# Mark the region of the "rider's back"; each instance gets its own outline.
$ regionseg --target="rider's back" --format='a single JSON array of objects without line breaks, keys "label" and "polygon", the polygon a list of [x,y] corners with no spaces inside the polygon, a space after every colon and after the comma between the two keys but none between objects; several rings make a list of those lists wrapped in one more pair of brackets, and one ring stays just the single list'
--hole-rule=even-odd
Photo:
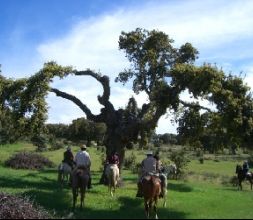
[{"label": "rider's back", "polygon": [[154,173],[154,175],[157,171],[157,162],[155,158],[151,157],[147,157],[147,158],[143,160],[142,164],[143,172],[146,173]]}]

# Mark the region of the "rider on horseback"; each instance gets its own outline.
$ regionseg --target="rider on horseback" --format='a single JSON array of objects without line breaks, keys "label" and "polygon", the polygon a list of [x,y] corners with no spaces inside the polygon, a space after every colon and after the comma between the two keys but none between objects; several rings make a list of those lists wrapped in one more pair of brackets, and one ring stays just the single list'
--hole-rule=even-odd
[{"label": "rider on horseback", "polygon": [[75,161],[77,168],[73,171],[75,175],[75,172],[79,169],[87,169],[89,177],[88,188],[89,189],[93,188],[91,186],[91,176],[90,171],[91,161],[89,153],[85,150],[87,149],[86,145],[82,145],[81,148],[81,150],[77,153],[75,157]]},{"label": "rider on horseback", "polygon": [[107,157],[106,161],[106,165],[113,165],[113,164],[118,166],[119,168],[119,157],[117,152],[115,151],[113,151],[112,154]]},{"label": "rider on horseback", "polygon": [[147,158],[142,161],[141,165],[142,171],[141,169],[141,174],[140,178],[138,182],[138,191],[136,197],[142,197],[142,181],[143,177],[147,176],[148,175],[158,175],[158,167],[157,160],[154,158],[153,153],[154,152],[147,152]]},{"label": "rider on horseback", "polygon": [[71,168],[72,170],[74,165],[75,161],[74,163],[74,158],[73,154],[71,150],[71,148],[72,147],[68,146],[66,151],[64,153],[64,158],[62,162],[68,164]]},{"label": "rider on horseback", "polygon": [[243,172],[245,177],[246,177],[249,171],[249,165],[247,159],[245,162],[244,160],[243,167]]}]

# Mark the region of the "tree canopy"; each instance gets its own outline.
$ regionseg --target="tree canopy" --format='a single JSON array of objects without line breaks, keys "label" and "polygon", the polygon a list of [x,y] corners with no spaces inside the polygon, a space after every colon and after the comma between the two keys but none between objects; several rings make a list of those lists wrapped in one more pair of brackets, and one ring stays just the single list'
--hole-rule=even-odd
[{"label": "tree canopy", "polygon": [[[70,67],[63,67],[54,62],[45,63],[44,67],[37,73],[29,78],[16,80],[6,79],[1,74],[0,87],[1,115],[9,113],[16,122],[15,127],[24,132],[37,133],[43,130],[44,124],[47,117],[47,105],[45,99],[48,93],[51,92],[74,103],[82,109],[89,121],[105,123],[107,127],[107,135],[106,145],[109,153],[115,148],[124,156],[124,149],[129,143],[136,142],[139,136],[143,137],[157,126],[158,121],[169,109],[177,113],[177,119],[179,123],[178,132],[186,142],[193,143],[199,141],[203,142],[205,135],[220,136],[229,143],[233,142],[242,143],[249,141],[252,135],[253,120],[252,113],[252,99],[249,88],[243,83],[243,79],[237,76],[227,75],[222,70],[211,64],[196,65],[195,61],[198,57],[198,51],[188,42],[178,48],[173,46],[174,41],[166,33],[156,30],[150,31],[138,28],[130,32],[122,32],[119,38],[119,49],[124,51],[130,63],[130,68],[120,72],[115,82],[127,83],[131,82],[134,93],[145,92],[149,98],[149,103],[138,108],[134,98],[130,99],[126,108],[116,110],[110,100],[111,91],[110,86],[110,80],[108,76],[104,76],[89,69],[80,71]],[[77,76],[90,76],[96,79],[103,87],[103,94],[98,96],[98,101],[103,107],[98,115],[94,115],[90,109],[76,97],[54,88],[50,88],[50,84],[55,77],[64,78],[71,74]],[[187,90],[195,99],[195,101],[187,102],[182,99],[182,95]],[[206,100],[214,105],[214,109],[202,106],[200,102],[196,100]]]}]

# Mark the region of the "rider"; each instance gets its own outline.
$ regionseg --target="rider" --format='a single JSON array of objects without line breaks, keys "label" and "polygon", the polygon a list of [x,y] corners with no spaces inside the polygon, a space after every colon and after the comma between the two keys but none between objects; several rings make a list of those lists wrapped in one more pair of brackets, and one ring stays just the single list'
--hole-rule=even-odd
[{"label": "rider", "polygon": [[[104,172],[108,173],[108,168],[109,170],[112,165],[116,165],[118,168],[118,173],[119,171],[119,165],[120,163],[119,156],[116,150],[114,150],[111,155],[107,156],[106,161],[106,171]],[[118,175],[119,177],[119,172]]]},{"label": "rider", "polygon": [[144,176],[149,175],[157,175],[158,172],[157,167],[157,160],[154,158],[153,153],[154,152],[149,151],[151,152],[147,152],[147,158],[144,159],[141,164],[141,176],[138,182],[138,191],[136,197],[142,197],[142,180]]},{"label": "rider", "polygon": [[249,165],[247,159],[245,162],[244,160],[243,167],[243,172],[245,176],[246,177],[249,171]]},{"label": "rider", "polygon": [[88,189],[89,189],[93,188],[91,186],[91,172],[90,174],[91,161],[89,153],[85,150],[87,150],[87,148],[85,144],[81,146],[81,150],[76,154],[75,159],[76,165],[78,170],[79,167],[79,169],[86,168],[88,170],[89,180],[88,185]]},{"label": "rider", "polygon": [[62,162],[65,163],[67,163],[71,168],[72,169],[73,169],[74,163],[74,157],[70,146],[68,146],[66,151],[64,153],[64,158]]},{"label": "rider", "polygon": [[156,152],[155,156],[154,154],[154,158],[156,159],[156,167],[158,174],[159,172],[159,177],[161,181],[161,186],[162,188],[160,196],[161,197],[163,198],[165,193],[164,190],[165,186],[166,188],[166,183],[167,175],[165,173],[165,169],[160,159],[159,152]]},{"label": "rider", "polygon": [[118,153],[114,150],[111,155],[107,156],[106,163],[106,165],[114,165],[114,164],[118,166],[119,168],[119,157]]},{"label": "rider", "polygon": [[113,154],[108,155],[104,164],[103,174],[101,179],[100,182],[106,184],[107,184],[108,181],[107,178],[106,174],[108,169],[109,169],[110,165],[117,165],[119,169],[119,166],[120,162],[118,153],[117,153],[115,149],[112,153]]}]

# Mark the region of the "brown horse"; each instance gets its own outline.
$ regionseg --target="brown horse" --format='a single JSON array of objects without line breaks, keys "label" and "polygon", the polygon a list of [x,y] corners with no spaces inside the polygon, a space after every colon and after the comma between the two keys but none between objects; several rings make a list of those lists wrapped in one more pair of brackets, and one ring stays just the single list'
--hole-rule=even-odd
[{"label": "brown horse", "polygon": [[245,174],[242,168],[242,166],[238,165],[236,167],[236,171],[238,182],[238,190],[241,189],[242,191],[242,181],[246,179],[247,180],[250,182],[251,186],[251,190],[252,190],[253,182],[253,174],[252,172],[250,173]]},{"label": "brown horse", "polygon": [[87,186],[88,186],[89,177],[89,173],[87,168],[83,167],[82,167],[75,169],[73,173],[72,184],[73,204],[73,212],[75,209],[78,195],[78,191],[80,188],[81,200],[80,208],[83,208],[84,204],[84,200]]},{"label": "brown horse", "polygon": [[155,218],[158,219],[157,210],[157,206],[159,197],[161,193],[161,182],[159,178],[159,177],[150,175],[152,176],[145,176],[142,181],[142,190],[144,198],[145,208],[146,217],[149,218],[152,210],[153,209],[155,214]]}]

